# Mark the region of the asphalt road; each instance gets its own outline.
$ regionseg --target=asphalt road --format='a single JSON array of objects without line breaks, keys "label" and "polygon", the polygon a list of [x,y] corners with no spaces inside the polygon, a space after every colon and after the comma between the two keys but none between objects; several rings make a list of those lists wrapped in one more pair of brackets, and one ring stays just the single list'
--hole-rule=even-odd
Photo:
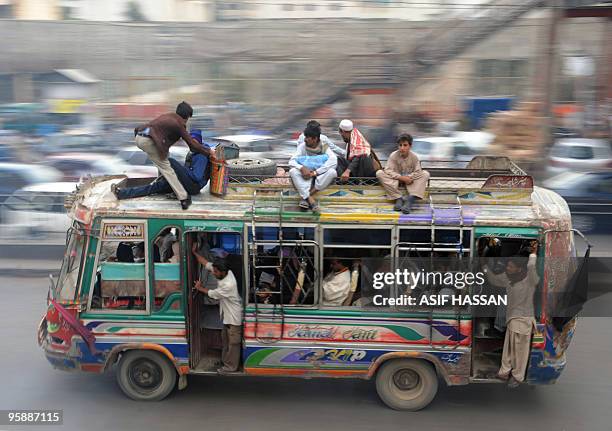
[{"label": "asphalt road", "polygon": [[[35,340],[36,326],[45,307],[47,279],[0,278],[3,299],[0,303],[2,349],[0,353],[0,409],[64,409],[64,424],[52,429],[81,430],[166,430],[170,429],[201,430],[310,430],[314,429],[351,430],[515,430],[609,430],[612,408],[612,367],[609,359],[612,355],[612,318],[584,318],[580,320],[576,335],[568,354],[568,365],[559,382],[552,386],[511,390],[501,385],[472,385],[461,387],[442,387],[433,403],[424,411],[413,413],[391,411],[379,401],[372,382],[348,380],[308,380],[226,377],[191,377],[186,390],[174,393],[167,399],[158,403],[138,403],[125,398],[116,384],[112,373],[104,375],[66,373],[52,369],[45,359]],[[27,429],[15,426],[0,426],[0,430]]]}]

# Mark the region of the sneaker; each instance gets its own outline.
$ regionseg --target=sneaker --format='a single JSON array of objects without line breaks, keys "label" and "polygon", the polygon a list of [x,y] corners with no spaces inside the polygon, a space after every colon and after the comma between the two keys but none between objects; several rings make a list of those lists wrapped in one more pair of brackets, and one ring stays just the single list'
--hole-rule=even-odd
[{"label": "sneaker", "polygon": [[408,196],[408,197],[405,201],[404,205],[401,208],[401,212],[405,214],[409,214],[415,201],[415,197],[413,196]]},{"label": "sneaker", "polygon": [[180,201],[181,205],[181,207],[183,210],[187,210],[190,206],[192,202],[191,197],[187,197],[189,198]]},{"label": "sneaker", "polygon": [[305,199],[301,199],[298,205],[302,210],[306,210],[310,209],[310,205],[308,201]]},{"label": "sneaker", "polygon": [[224,375],[236,373],[239,371],[237,370],[233,370],[225,366],[221,367],[222,368],[217,369],[217,373]]},{"label": "sneaker", "polygon": [[396,211],[401,211],[401,209],[404,204],[404,197],[399,197],[401,198],[396,199],[394,205],[393,210]]}]

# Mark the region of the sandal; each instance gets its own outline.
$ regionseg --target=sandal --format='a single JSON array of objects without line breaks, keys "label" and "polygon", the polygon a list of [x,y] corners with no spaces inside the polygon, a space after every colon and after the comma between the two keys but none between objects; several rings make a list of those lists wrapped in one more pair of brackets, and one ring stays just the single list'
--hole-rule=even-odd
[{"label": "sandal", "polygon": [[306,199],[302,199],[299,203],[298,205],[300,209],[304,210],[308,210],[310,208],[310,204],[309,203]]}]

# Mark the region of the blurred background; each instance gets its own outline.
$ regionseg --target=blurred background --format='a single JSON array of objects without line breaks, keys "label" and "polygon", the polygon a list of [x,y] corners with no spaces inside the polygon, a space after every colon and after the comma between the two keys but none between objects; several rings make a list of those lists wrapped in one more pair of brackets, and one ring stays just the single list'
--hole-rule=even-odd
[{"label": "blurred background", "polygon": [[[239,144],[242,152],[286,158],[294,149],[296,137],[310,118],[319,120],[327,136],[341,143],[336,124],[343,118],[351,118],[383,159],[395,149],[395,136],[407,131],[416,138],[413,150],[427,163],[443,160],[469,161],[476,154],[508,155],[537,178],[538,184],[555,189],[569,201],[577,228],[604,236],[612,233],[612,153],[610,145],[612,109],[612,3],[577,0],[415,0],[405,1],[237,0],[0,0],[0,243],[62,244],[68,224],[62,201],[82,176],[116,173],[145,177],[157,174],[154,167],[133,143],[133,128],[186,100],[195,108],[190,127],[202,129],[206,138],[225,137]],[[182,159],[187,149],[176,145],[171,156]]]}]

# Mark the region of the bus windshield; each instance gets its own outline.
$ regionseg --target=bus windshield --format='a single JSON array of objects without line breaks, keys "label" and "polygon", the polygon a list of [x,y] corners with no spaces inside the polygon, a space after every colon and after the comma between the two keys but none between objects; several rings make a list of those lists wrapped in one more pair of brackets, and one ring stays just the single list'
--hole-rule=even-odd
[{"label": "bus windshield", "polygon": [[78,283],[81,265],[85,249],[86,238],[80,225],[77,223],[68,231],[67,246],[66,251],[63,258],[62,265],[58,280],[54,288],[54,298],[61,301],[74,300]]}]

